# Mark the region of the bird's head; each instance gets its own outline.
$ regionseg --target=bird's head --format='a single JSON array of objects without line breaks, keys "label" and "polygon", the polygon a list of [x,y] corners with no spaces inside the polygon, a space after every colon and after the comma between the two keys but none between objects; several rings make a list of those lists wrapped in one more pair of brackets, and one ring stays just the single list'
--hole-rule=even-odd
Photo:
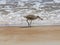
[{"label": "bird's head", "polygon": [[44,19],[39,16],[36,17],[42,20]]}]

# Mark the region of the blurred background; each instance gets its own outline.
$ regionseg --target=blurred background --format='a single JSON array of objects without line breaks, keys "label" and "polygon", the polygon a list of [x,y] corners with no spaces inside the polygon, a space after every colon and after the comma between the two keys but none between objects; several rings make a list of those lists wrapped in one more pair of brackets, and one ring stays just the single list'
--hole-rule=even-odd
[{"label": "blurred background", "polygon": [[40,19],[35,20],[32,22],[32,26],[36,26],[47,25],[60,25],[60,0],[0,0],[0,26],[27,26],[26,19],[22,16],[25,16],[31,14],[36,15],[37,17],[37,15],[43,18],[43,20],[38,20]]}]

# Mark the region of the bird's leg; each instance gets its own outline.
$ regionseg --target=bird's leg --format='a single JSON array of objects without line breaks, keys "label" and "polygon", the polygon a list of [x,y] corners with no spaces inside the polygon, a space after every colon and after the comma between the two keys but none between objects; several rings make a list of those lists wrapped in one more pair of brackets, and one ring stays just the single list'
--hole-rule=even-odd
[{"label": "bird's leg", "polygon": [[32,19],[29,24],[31,28]]},{"label": "bird's leg", "polygon": [[30,27],[30,23],[29,23],[28,19],[26,20],[28,24],[28,27]]}]

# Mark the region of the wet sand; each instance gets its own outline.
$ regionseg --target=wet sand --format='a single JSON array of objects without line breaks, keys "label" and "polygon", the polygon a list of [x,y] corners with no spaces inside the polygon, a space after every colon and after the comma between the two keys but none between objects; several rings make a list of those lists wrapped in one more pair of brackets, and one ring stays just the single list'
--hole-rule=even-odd
[{"label": "wet sand", "polygon": [[0,45],[60,45],[60,26],[44,26],[40,27],[34,27],[28,28],[14,27],[0,27]]}]

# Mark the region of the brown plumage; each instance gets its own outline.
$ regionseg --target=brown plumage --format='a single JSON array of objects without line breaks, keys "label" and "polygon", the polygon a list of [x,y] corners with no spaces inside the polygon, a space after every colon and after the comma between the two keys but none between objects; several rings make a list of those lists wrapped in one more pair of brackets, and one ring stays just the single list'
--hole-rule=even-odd
[{"label": "brown plumage", "polygon": [[32,27],[31,26],[32,21],[39,18],[41,20],[43,20],[41,17],[33,15],[26,15],[28,16],[23,16],[27,19],[26,22],[28,23],[28,27]]},{"label": "brown plumage", "polygon": [[34,20],[39,18],[39,19],[43,20],[41,17],[33,15],[32,15],[23,16],[27,19],[30,20]]}]

